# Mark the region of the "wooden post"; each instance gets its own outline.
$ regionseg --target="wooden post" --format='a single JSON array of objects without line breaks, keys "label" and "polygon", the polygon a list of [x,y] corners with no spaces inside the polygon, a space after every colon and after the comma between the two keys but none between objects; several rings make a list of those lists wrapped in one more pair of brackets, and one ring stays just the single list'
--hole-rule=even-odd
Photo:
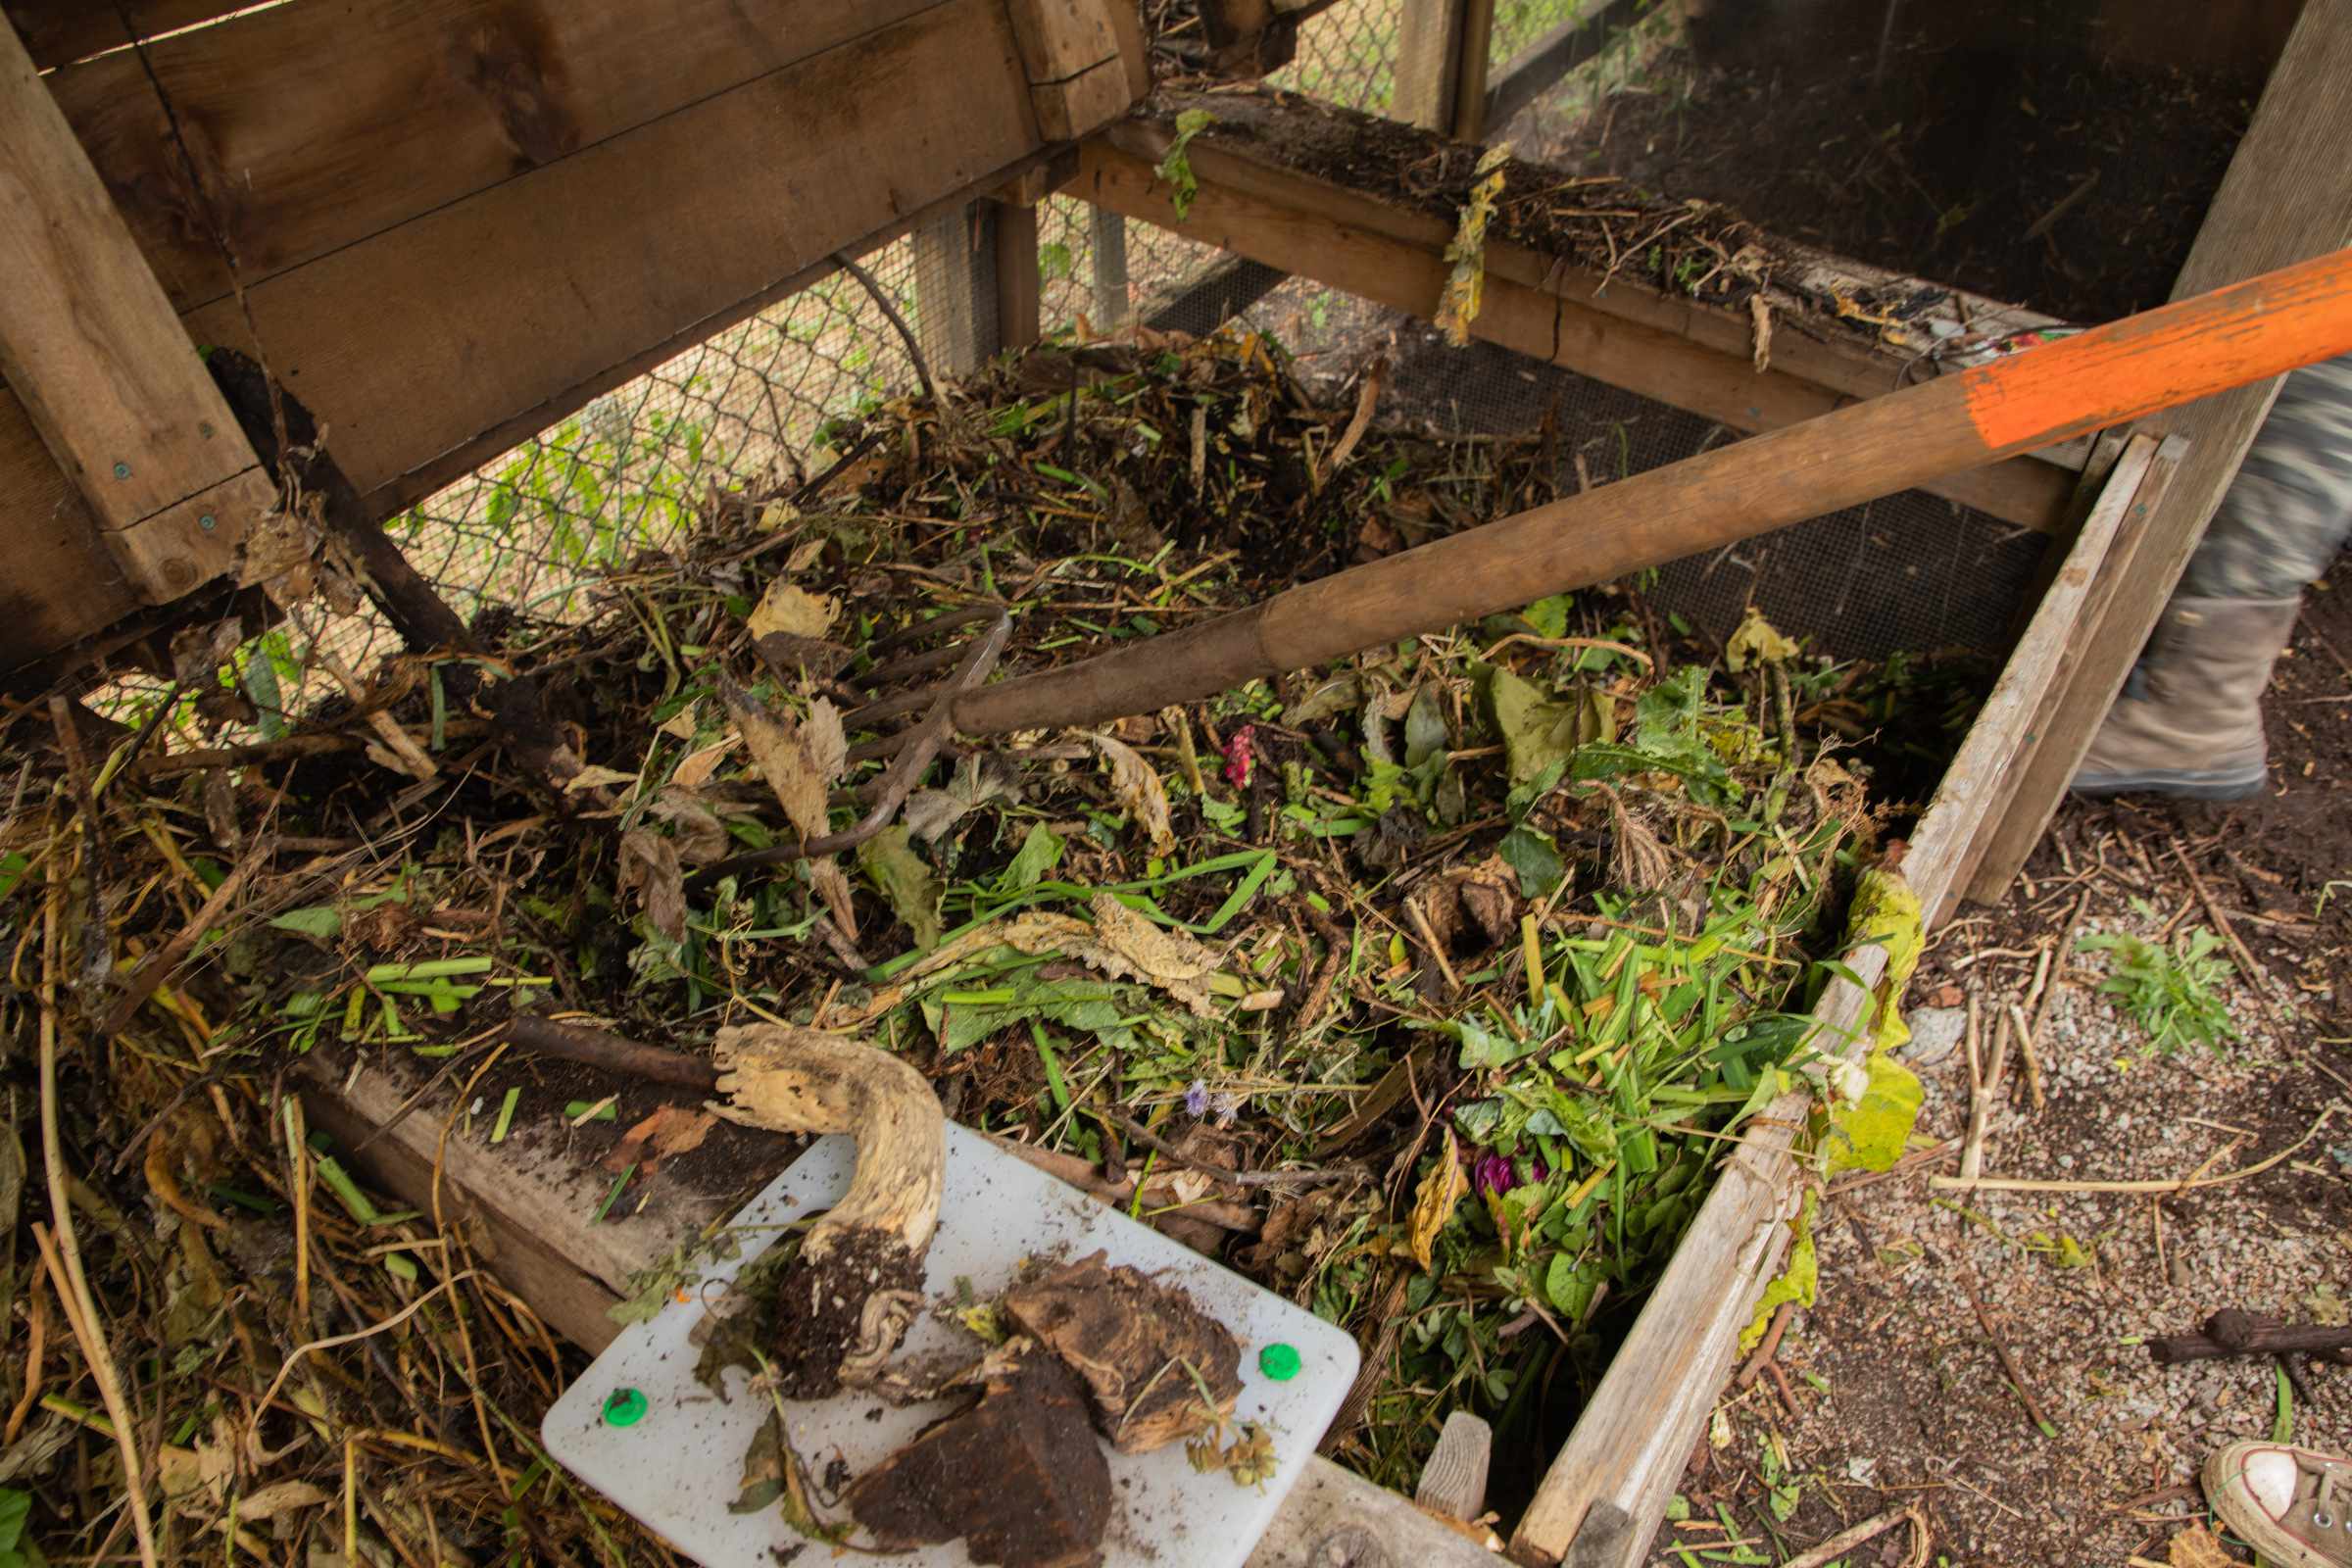
[{"label": "wooden post", "polygon": [[276,495],[84,151],[14,29],[0,21],[0,367],[53,456],[84,496],[103,532],[106,545],[145,603],[167,604],[231,567],[248,523],[275,504]]},{"label": "wooden post", "polygon": [[1000,345],[994,292],[984,287],[980,258],[995,246],[996,203],[978,200],[948,212],[917,226],[911,233],[915,273],[917,337],[934,374],[953,377],[966,375],[993,356]]},{"label": "wooden post", "polygon": [[[2276,396],[2277,380],[2219,394],[2175,412],[2162,427],[2191,442],[2160,502],[2120,546],[2110,567],[2114,588],[2104,610],[2069,650],[2075,661],[2035,725],[2038,738],[1966,891],[1970,899],[1990,904],[2001,898],[2040,838]],[[2352,144],[2352,0],[2310,0],[2292,31],[2173,292],[2177,300],[2352,242],[2352,178],[2345,173],[2343,149]]]},{"label": "wooden post", "polygon": [[1030,205],[991,203],[995,208],[995,240],[997,322],[1003,348],[1022,349],[1040,341],[1041,310],[1037,207]]},{"label": "wooden post", "polygon": [[1406,0],[1399,29],[1391,118],[1462,140],[1477,140],[1483,135],[1494,8],[1493,0]]},{"label": "wooden post", "polygon": [[1105,333],[1117,330],[1128,318],[1130,281],[1126,251],[1126,220],[1122,215],[1100,206],[1090,206],[1092,303],[1096,329]]}]

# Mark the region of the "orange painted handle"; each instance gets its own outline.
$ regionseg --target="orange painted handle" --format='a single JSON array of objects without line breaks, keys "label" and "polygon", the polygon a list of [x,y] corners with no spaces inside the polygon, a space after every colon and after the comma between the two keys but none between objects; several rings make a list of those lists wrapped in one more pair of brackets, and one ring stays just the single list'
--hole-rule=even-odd
[{"label": "orange painted handle", "polygon": [[2120,424],[2212,394],[2352,352],[2352,249],[2345,249],[2065,338],[1963,373],[1968,415],[1991,457],[2000,457]]}]

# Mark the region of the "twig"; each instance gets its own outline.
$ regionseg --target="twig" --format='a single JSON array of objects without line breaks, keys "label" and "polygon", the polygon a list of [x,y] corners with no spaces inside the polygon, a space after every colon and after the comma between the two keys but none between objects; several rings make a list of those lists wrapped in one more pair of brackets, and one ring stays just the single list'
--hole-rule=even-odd
[{"label": "twig", "polygon": [[1419,935],[1446,981],[1450,993],[1459,993],[1462,984],[1451,966],[1441,943],[1437,940],[1419,901],[1408,898],[1404,904]]},{"label": "twig", "polygon": [[1962,1287],[2011,1384],[2035,1427],[2046,1436],[2055,1436],[2057,1429],[2033,1394],[2014,1353],[2000,1334],[1989,1312],[1983,1302],[1971,1279],[1962,1278]]},{"label": "twig", "polygon": [[2226,1184],[2262,1173],[2281,1163],[2313,1141],[2340,1106],[2332,1104],[2326,1108],[2304,1137],[2286,1149],[2253,1164],[2215,1176],[2171,1180],[2044,1180],[2005,1178],[1932,1177],[1931,1185],[1938,1189],[1973,1188],[1989,1191],[2080,1193],[2173,1194]]},{"label": "twig", "polygon": [[185,957],[234,899],[251,873],[269,857],[272,843],[266,837],[256,842],[244,860],[223,879],[185,926],[133,973],[123,994],[102,1020],[101,1033],[110,1038],[122,1030],[153,992]]},{"label": "twig", "polygon": [[1736,1387],[1742,1390],[1752,1387],[1762,1373],[1766,1364],[1773,1360],[1795,1305],[1793,1300],[1782,1301],[1763,1339],[1736,1378]]},{"label": "twig", "polygon": [[913,330],[905,318],[868,270],[847,252],[836,252],[833,261],[859,282],[890,321],[902,339],[927,400],[938,408],[940,402],[937,387]]},{"label": "twig", "polygon": [[710,1093],[715,1090],[719,1072],[710,1062],[676,1052],[641,1044],[602,1030],[558,1022],[528,1014],[516,1014],[508,1025],[509,1039],[528,1052],[585,1063],[612,1073]]},{"label": "twig", "polygon": [[2033,1028],[2023,1007],[2014,1000],[2006,1004],[2007,1014],[2016,1034],[2027,1076],[2030,1096],[2034,1107],[2037,1112],[2045,1107],[2044,1082]]},{"label": "twig", "polygon": [[[1198,1159],[1134,1119],[1118,1111],[1089,1105],[1085,1110],[1111,1122],[1132,1139],[1215,1180],[1242,1187],[1292,1185],[1316,1185],[1348,1179],[1363,1174],[1357,1167],[1348,1167],[1287,1171],[1228,1171],[1199,1163]],[[1157,1173],[1173,1177],[1177,1172]]]},{"label": "twig", "polygon": [[2079,899],[2055,950],[2056,956],[2048,985],[2039,991],[2032,1015],[2033,1031],[2037,1034],[2057,994],[2069,984],[2066,978],[2076,939],[2091,899],[2091,893],[2086,889]]},{"label": "twig", "polygon": [[36,1287],[28,1293],[29,1344],[26,1357],[23,1391],[0,1433],[0,1449],[12,1447],[40,1391],[47,1327],[46,1295]]},{"label": "twig", "polygon": [[2094,169],[2088,175],[2078,181],[2072,189],[2024,231],[2022,238],[2029,241],[2042,238],[2049,233],[2061,218],[2087,197],[2099,182],[2100,171]]},{"label": "twig", "polygon": [[1962,1152],[1958,1185],[1971,1185],[1981,1173],[1991,1114],[2004,1074],[2009,1027],[2005,1013],[1996,1021],[1990,1064],[1980,1067],[1979,1050],[1980,1018],[1977,998],[1973,992],[1969,995],[1966,1036],[1972,1084],[1970,1122]]},{"label": "twig", "polygon": [[53,855],[49,866],[43,919],[43,967],[38,996],[38,1090],[42,1146],[55,1240],[36,1221],[32,1232],[73,1331],[114,1424],[123,1466],[124,1487],[143,1568],[157,1568],[158,1561],[143,1471],[132,1419],[82,1266],[74,1230],[57,1108],[59,909],[64,891],[61,864]]},{"label": "twig", "polygon": [[278,1390],[299,1362],[311,1352],[359,1342],[398,1326],[439,1296],[465,1281],[477,1277],[479,1270],[470,1268],[445,1279],[420,1295],[395,1314],[361,1331],[314,1340],[298,1346],[287,1357],[256,1404],[247,1435],[249,1445],[258,1437],[259,1424],[273,1402]]},{"label": "twig", "polygon": [[1785,1562],[1781,1568],[1822,1568],[1901,1522],[1909,1521],[1918,1533],[1918,1544],[1924,1546],[1927,1536],[1927,1524],[1918,1504],[1914,1502],[1874,1516],[1852,1526],[1815,1547]]}]

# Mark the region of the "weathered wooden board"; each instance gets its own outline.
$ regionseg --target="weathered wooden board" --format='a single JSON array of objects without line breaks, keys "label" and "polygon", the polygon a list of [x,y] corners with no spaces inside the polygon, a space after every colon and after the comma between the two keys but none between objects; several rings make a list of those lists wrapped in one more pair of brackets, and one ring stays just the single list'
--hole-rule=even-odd
[{"label": "weathered wooden board", "polygon": [[[1724,1161],[1713,1188],[1514,1533],[1511,1554],[1525,1564],[1557,1563],[1577,1547],[1588,1516],[1605,1505],[1621,1510],[1632,1526],[1597,1550],[1578,1550],[1577,1568],[1632,1568],[1647,1560],[1650,1538],[1731,1368],[1737,1342],[1766,1282],[1779,1266],[1801,1187],[1792,1144],[1812,1110],[1811,1095],[1802,1089],[1780,1099],[1748,1124],[1738,1150]],[[2048,651],[2076,637],[2084,596],[2103,566],[2152,454],[2143,441],[2086,522],[1913,836],[1903,871],[1926,911],[1943,907],[1966,858],[1992,821],[1998,794],[1983,786],[2013,760],[2048,671]],[[1867,1047],[1868,994],[1842,978],[1833,981],[1815,1010],[1824,1051],[1854,1054]],[[1885,971],[1886,953],[1873,945],[1845,956],[1848,969],[1872,986]]]},{"label": "weathered wooden board", "polygon": [[[729,1215],[792,1157],[795,1145],[776,1138],[773,1165],[752,1173],[741,1192],[705,1191],[662,1176],[648,1184],[642,1207],[626,1198],[602,1224],[591,1222],[612,1179],[552,1139],[512,1135],[504,1146],[487,1144],[488,1115],[476,1116],[470,1130],[451,1125],[462,1108],[448,1090],[428,1096],[401,1118],[413,1091],[380,1069],[336,1058],[321,1050],[303,1059],[300,1090],[311,1125],[326,1130],[339,1144],[339,1156],[413,1206],[434,1213],[433,1171],[442,1170],[439,1202],[453,1224],[464,1226],[478,1260],[549,1326],[591,1350],[602,1349],[617,1330],[608,1313],[633,1272],[658,1265]],[[1250,1560],[1253,1568],[1319,1568],[1371,1561],[1355,1544],[1370,1541],[1395,1564],[1425,1568],[1493,1568],[1495,1558],[1404,1499],[1316,1456]]]},{"label": "weathered wooden board", "polygon": [[[417,0],[384,8],[298,0],[58,71],[50,85],[177,307],[188,312],[231,292],[225,247],[246,286],[602,143],[938,7],[942,0],[680,0],[658,6],[588,0],[558,6],[494,5],[481,0]],[[661,216],[612,206],[600,216],[617,230]],[[845,124],[857,117],[839,100],[829,108]]]},{"label": "weathered wooden board", "polygon": [[1597,4],[1580,8],[1579,13],[1543,35],[1507,65],[1488,92],[1483,122],[1487,133],[1497,133],[1517,114],[1542,97],[1577,67],[1596,57],[1646,10],[1635,0],[1602,0]]},{"label": "weathered wooden board", "polygon": [[[0,0],[0,15],[13,24],[37,67],[45,71],[132,41],[120,9],[108,0]],[[130,8],[141,38],[189,27],[238,10],[254,0],[141,0]]]},{"label": "weathered wooden board", "polygon": [[[1765,372],[1753,369],[1750,318],[1616,280],[1605,289],[1584,270],[1490,238],[1484,305],[1470,326],[1472,335],[1751,432],[1790,424],[1899,385],[1900,360],[1856,344],[1813,340],[1793,331]],[[1435,218],[1196,138],[1188,153],[1200,185],[1185,220],[1176,219],[1167,185],[1153,172],[1165,146],[1162,126],[1129,121],[1082,145],[1079,176],[1067,190],[1101,206],[1366,298],[1425,316],[1433,314],[1449,267],[1443,255],[1451,228]],[[2005,519],[2044,530],[2058,526],[2072,489],[2072,470],[2036,456],[2013,460],[1926,487]]]},{"label": "weathered wooden board", "polygon": [[130,588],[145,603],[169,602],[227,568],[248,522],[273,504],[274,491],[22,44],[13,32],[0,27],[0,368],[57,466],[77,489]]},{"label": "weathered wooden board", "polygon": [[[2172,413],[2160,425],[2188,443],[2160,504],[2127,538],[2111,569],[2117,577],[2094,626],[2086,626],[2063,688],[2045,716],[2018,786],[2018,808],[2006,813],[1967,890],[1970,898],[1992,903],[2004,894],[2040,837],[2276,397],[2278,383],[2272,380],[2213,396]],[[2352,243],[2352,179],[2346,175],[2346,147],[2352,147],[2352,0],[2308,0],[2173,290],[2177,300]]]}]

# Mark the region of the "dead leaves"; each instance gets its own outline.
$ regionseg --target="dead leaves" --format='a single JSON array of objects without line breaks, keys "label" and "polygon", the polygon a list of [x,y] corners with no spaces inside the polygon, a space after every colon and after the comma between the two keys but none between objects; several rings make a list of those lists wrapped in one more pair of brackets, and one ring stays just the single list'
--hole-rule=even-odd
[{"label": "dead leaves", "polygon": [[857,847],[858,862],[881,894],[910,929],[917,951],[933,948],[940,942],[944,929],[939,910],[945,888],[928,864],[911,848],[909,830],[902,824],[885,830]]},{"label": "dead leaves", "polygon": [[2168,1544],[2168,1562],[2171,1568],[2243,1568],[2242,1562],[2225,1547],[2217,1536],[2203,1524],[2196,1524],[2176,1534]]},{"label": "dead leaves", "polygon": [[678,847],[668,838],[642,826],[625,833],[620,840],[617,884],[619,892],[636,895],[651,924],[672,943],[685,940],[687,908]]},{"label": "dead leaves", "polygon": [[1484,249],[1487,227],[1504,184],[1511,144],[1499,142],[1484,151],[1476,166],[1468,204],[1461,209],[1456,230],[1444,255],[1451,267],[1434,319],[1455,348],[1468,345],[1470,324],[1479,313],[1483,302]]},{"label": "dead leaves", "polygon": [[743,737],[756,766],[766,780],[791,823],[804,840],[824,836],[828,827],[827,803],[832,784],[846,763],[847,744],[838,710],[825,698],[812,699],[807,720],[775,717],[751,692],[722,679],[720,696]]},{"label": "dead leaves", "polygon": [[1145,829],[1152,855],[1166,855],[1176,847],[1169,807],[1163,784],[1149,763],[1129,746],[1104,734],[1089,736],[1110,768],[1112,792],[1132,823]]},{"label": "dead leaves", "polygon": [[811,594],[783,578],[772,583],[748,619],[748,628],[755,640],[779,632],[796,638],[822,639],[839,616],[839,604],[832,596]]},{"label": "dead leaves", "polygon": [[1414,1259],[1425,1272],[1432,1268],[1434,1243],[1469,1191],[1469,1181],[1463,1169],[1455,1135],[1449,1128],[1445,1131],[1445,1147],[1435,1166],[1422,1178],[1408,1222],[1408,1246]]},{"label": "dead leaves", "polygon": [[617,1174],[635,1164],[643,1175],[652,1176],[662,1160],[685,1155],[702,1146],[718,1120],[710,1110],[665,1103],[632,1126],[601,1162],[607,1171]]}]

